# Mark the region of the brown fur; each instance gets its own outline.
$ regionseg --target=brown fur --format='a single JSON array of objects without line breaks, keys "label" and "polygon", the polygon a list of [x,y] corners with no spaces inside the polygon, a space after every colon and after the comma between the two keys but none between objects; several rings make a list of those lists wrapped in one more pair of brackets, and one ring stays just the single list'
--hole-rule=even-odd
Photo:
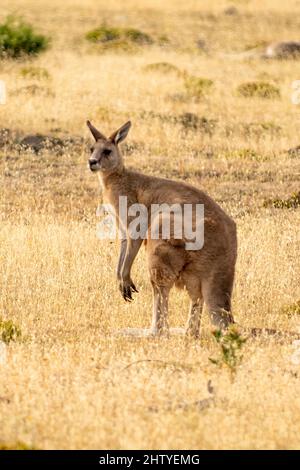
[{"label": "brown fur", "polygon": [[[152,330],[153,335],[168,331],[168,299],[170,290],[174,285],[186,289],[191,299],[190,312],[186,330],[187,334],[197,337],[199,333],[201,312],[204,300],[213,324],[223,329],[233,322],[231,311],[231,299],[237,250],[236,224],[205,192],[185,183],[149,176],[126,169],[117,144],[126,137],[131,123],[127,123],[107,139],[88,122],[96,141],[90,160],[90,166],[93,171],[99,171],[105,202],[110,203],[118,214],[119,196],[127,196],[129,205],[135,203],[142,203],[150,210],[151,204],[176,203],[204,204],[204,247],[200,250],[188,252],[185,248],[185,240],[178,240],[173,238],[169,240],[148,238],[146,245],[148,264],[154,299]],[[127,241],[122,242],[117,274],[120,282],[120,289],[125,300],[132,300],[132,292],[137,291],[131,279],[131,266],[143,241],[130,239],[127,232]],[[112,151],[108,157],[103,154],[104,149]],[[147,228],[149,233],[150,221]]]}]

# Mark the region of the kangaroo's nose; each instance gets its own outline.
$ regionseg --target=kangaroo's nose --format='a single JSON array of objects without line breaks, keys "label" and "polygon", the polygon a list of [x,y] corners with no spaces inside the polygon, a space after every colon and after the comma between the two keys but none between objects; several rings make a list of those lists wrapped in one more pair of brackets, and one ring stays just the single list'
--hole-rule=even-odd
[{"label": "kangaroo's nose", "polygon": [[91,169],[98,163],[96,159],[90,159],[89,161],[89,165]]}]

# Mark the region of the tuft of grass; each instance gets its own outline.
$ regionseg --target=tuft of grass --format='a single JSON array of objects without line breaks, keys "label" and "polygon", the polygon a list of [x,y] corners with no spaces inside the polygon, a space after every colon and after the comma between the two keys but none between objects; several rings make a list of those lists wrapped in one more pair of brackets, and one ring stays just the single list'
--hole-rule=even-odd
[{"label": "tuft of grass", "polygon": [[262,155],[260,155],[255,151],[253,149],[247,148],[243,148],[241,149],[237,149],[230,151],[226,152],[225,157],[226,158],[230,159],[232,158],[236,159],[247,160],[260,161],[264,159]]},{"label": "tuft of grass", "polygon": [[300,315],[300,300],[297,301],[289,305],[285,305],[281,310],[281,313],[286,315],[289,317],[290,317],[294,315]]},{"label": "tuft of grass", "polygon": [[36,33],[31,25],[25,23],[22,19],[12,16],[8,16],[4,23],[0,24],[0,56],[15,58],[17,58],[23,55],[34,55],[46,49],[49,43],[49,39],[44,35]]},{"label": "tuft of grass", "polygon": [[290,148],[287,152],[290,157],[295,158],[300,156],[300,145],[297,146],[293,148]]},{"label": "tuft of grass", "polygon": [[87,33],[86,34],[86,39],[92,42],[106,42],[115,40],[120,39],[120,31],[118,28],[114,28],[103,26],[100,27],[92,30]]},{"label": "tuft of grass", "polygon": [[0,442],[0,451],[11,450],[37,450],[36,448],[27,444],[22,441],[18,441],[14,443],[6,443]]},{"label": "tuft of grass", "polygon": [[251,82],[241,83],[237,88],[238,95],[248,98],[265,98],[269,99],[276,98],[280,97],[280,92],[279,88],[274,85],[267,82],[261,81],[255,81]]},{"label": "tuft of grass", "polygon": [[50,79],[50,75],[46,68],[42,68],[44,67],[24,66],[26,67],[22,67],[20,71],[20,75],[25,78],[41,80],[46,79]]},{"label": "tuft of grass", "polygon": [[265,40],[257,40],[259,41],[249,43],[245,45],[244,50],[247,51],[255,49],[262,49],[269,45],[269,41]]},{"label": "tuft of grass", "polygon": [[157,63],[152,63],[145,66],[144,66],[142,70],[146,72],[158,72],[163,74],[167,74],[174,73],[179,75],[182,73],[178,67],[170,63],[166,62],[159,62]]},{"label": "tuft of grass", "polygon": [[221,331],[223,330],[218,329],[213,332],[213,336],[219,347],[219,358],[209,358],[210,362],[220,367],[227,367],[233,375],[236,373],[237,369],[241,362],[243,357],[241,353],[242,348],[247,339],[240,334],[236,328],[232,327],[226,332]]},{"label": "tuft of grass", "polygon": [[8,344],[12,341],[17,341],[21,336],[21,329],[10,320],[4,320],[0,319],[0,339],[6,344]]},{"label": "tuft of grass", "polygon": [[267,134],[276,136],[277,135],[282,131],[282,127],[270,121],[265,121],[267,122],[255,122],[247,123],[243,125],[243,131],[246,136],[248,136],[253,137],[251,136],[260,137],[265,136],[267,132]]},{"label": "tuft of grass", "polygon": [[184,85],[187,93],[190,97],[199,98],[203,97],[210,90],[213,85],[213,81],[210,79],[205,78],[201,77],[191,76],[186,76],[184,81]]},{"label": "tuft of grass", "polygon": [[265,200],[263,206],[266,207],[272,207],[280,209],[295,209],[299,207],[300,207],[300,190],[299,192],[293,193],[289,198],[285,199],[278,198],[272,199]]},{"label": "tuft of grass", "polygon": [[12,95],[17,95],[15,96],[22,95],[43,96],[46,96],[52,97],[54,96],[53,92],[48,87],[40,86],[34,83],[26,86],[23,86],[12,91]]},{"label": "tuft of grass", "polygon": [[210,135],[214,132],[216,125],[217,121],[213,119],[209,119],[204,116],[200,117],[194,113],[186,112],[176,117],[176,122],[180,123],[185,129],[195,130],[199,130]]},{"label": "tuft of grass", "polygon": [[125,28],[121,30],[121,34],[124,36],[125,39],[131,40],[130,41],[141,45],[148,44],[152,44],[153,42],[152,38],[146,33],[134,28]]},{"label": "tuft of grass", "polygon": [[105,25],[101,26],[88,32],[87,32],[85,36],[87,40],[94,43],[107,44],[114,47],[119,46],[124,46],[129,44],[142,45],[148,45],[153,43],[152,38],[146,33],[134,28],[109,27]]}]

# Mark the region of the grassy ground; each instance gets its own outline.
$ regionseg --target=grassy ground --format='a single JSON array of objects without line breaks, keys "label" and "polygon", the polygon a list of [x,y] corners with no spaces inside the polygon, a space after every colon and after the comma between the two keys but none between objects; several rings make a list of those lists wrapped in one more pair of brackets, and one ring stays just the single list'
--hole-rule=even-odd
[{"label": "grassy ground", "polygon": [[[50,49],[35,59],[0,60],[0,79],[6,81],[8,96],[6,105],[0,106],[0,128],[10,129],[7,140],[0,137],[0,319],[11,320],[21,328],[22,337],[7,347],[7,361],[0,364],[0,446],[47,448],[201,448],[217,449],[232,448],[300,448],[299,365],[290,360],[294,350],[290,340],[278,342],[270,339],[248,340],[243,349],[243,359],[234,376],[208,359],[220,353],[205,315],[200,343],[177,337],[159,340],[116,337],[113,332],[120,328],[149,326],[151,314],[151,292],[142,249],[134,268],[133,277],[141,291],[130,306],[120,296],[115,279],[117,243],[96,239],[96,209],[101,199],[97,179],[86,169],[88,137],[85,120],[92,119],[106,134],[130,118],[134,124],[124,148],[127,165],[145,172],[188,181],[209,192],[235,219],[238,225],[239,253],[233,303],[235,319],[243,326],[265,326],[294,331],[300,327],[298,302],[300,298],[300,269],[299,208],[274,209],[270,200],[287,200],[299,190],[300,172],[299,154],[287,151],[299,144],[299,106],[291,104],[292,82],[300,78],[300,62],[247,60],[232,55],[271,41],[299,38],[299,1],[211,1],[209,7],[193,0],[109,2],[92,0],[59,2],[3,0],[0,20],[16,10],[38,29],[52,38]],[[86,42],[85,33],[105,22],[111,26],[134,27],[150,34],[154,44],[104,47]],[[237,86],[248,81],[265,81],[281,90],[278,98],[246,98],[238,94]],[[37,133],[61,139],[67,146],[38,152],[18,148],[22,137]],[[172,292],[170,319],[171,326],[184,326],[189,304],[183,292]],[[213,85],[199,97],[186,83],[191,75],[213,80]],[[146,71],[144,66],[162,61],[175,65],[180,72]],[[46,69],[40,77],[24,76],[24,67]],[[233,15],[225,12],[231,5],[237,9]],[[207,391],[210,379],[214,393]]]}]

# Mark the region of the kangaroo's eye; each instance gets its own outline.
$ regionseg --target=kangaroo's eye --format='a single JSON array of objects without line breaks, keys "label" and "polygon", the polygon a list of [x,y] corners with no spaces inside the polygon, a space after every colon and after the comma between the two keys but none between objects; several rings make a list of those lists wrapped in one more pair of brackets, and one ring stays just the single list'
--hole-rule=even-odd
[{"label": "kangaroo's eye", "polygon": [[112,150],[110,149],[104,149],[103,151],[103,155],[108,156],[111,154]]}]

